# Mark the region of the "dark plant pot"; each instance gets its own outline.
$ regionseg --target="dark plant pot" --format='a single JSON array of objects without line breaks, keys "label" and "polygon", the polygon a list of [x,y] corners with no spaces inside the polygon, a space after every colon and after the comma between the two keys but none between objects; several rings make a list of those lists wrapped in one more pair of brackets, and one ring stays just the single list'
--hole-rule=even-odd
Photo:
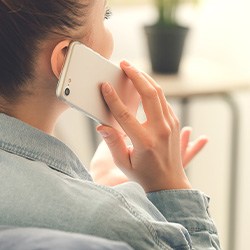
[{"label": "dark plant pot", "polygon": [[151,58],[152,69],[154,72],[171,74],[178,73],[180,63],[182,55],[186,37],[188,32],[188,28],[179,26],[160,26],[155,25],[151,26],[145,26],[144,29],[146,34],[149,50],[150,60]]}]

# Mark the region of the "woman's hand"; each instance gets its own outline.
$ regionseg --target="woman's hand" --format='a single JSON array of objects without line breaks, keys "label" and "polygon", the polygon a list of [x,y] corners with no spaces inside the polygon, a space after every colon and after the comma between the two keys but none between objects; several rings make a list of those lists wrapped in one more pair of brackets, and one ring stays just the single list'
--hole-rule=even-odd
[{"label": "woman's hand", "polygon": [[[113,186],[123,183],[128,181],[128,177],[114,164],[113,158],[109,149],[104,140],[99,145],[91,161],[90,166],[90,171],[95,182],[102,185]],[[193,141],[189,141],[192,130],[190,127],[184,127],[181,132],[181,147],[182,163],[184,168],[186,168],[189,162],[203,149],[207,142],[207,137],[201,136]]]},{"label": "woman's hand", "polygon": [[181,149],[182,163],[184,168],[186,168],[190,162],[204,147],[207,143],[208,142],[208,138],[205,136],[201,136],[196,139],[197,140],[191,141],[190,142],[190,137],[192,132],[192,128],[190,127],[184,127],[181,131]]},{"label": "woman's hand", "polygon": [[137,120],[127,109],[123,104],[112,87],[106,83],[102,85],[102,91],[104,98],[112,113],[132,142],[132,147],[127,147],[123,137],[118,131],[110,127],[101,125],[97,129],[101,134],[106,142],[112,154],[115,164],[131,179],[136,181],[142,185],[146,192],[170,189],[187,189],[192,188],[190,184],[183,168],[181,157],[181,152],[179,121],[173,112],[169,104],[166,102],[165,97],[160,87],[147,75],[137,70],[125,62],[122,62],[121,67],[132,82],[140,95],[147,120],[141,125]]},{"label": "woman's hand", "polygon": [[128,181],[128,177],[116,166],[114,162],[113,157],[105,141],[102,141],[99,145],[90,163],[90,173],[92,176],[93,180],[97,183],[102,185],[113,186],[123,183]]}]

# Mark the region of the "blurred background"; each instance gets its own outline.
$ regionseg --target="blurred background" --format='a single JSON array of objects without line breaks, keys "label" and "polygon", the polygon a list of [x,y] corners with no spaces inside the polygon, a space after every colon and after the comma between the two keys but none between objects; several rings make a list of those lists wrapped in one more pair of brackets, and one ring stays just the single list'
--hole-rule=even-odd
[{"label": "blurred background", "polygon": [[[249,162],[250,149],[249,145],[250,137],[250,88],[246,88],[250,85],[250,33],[249,29],[250,19],[250,0],[201,0],[194,6],[189,2],[180,5],[177,12],[177,17],[179,24],[189,27],[184,49],[178,73],[170,75],[160,75],[152,72],[146,38],[143,26],[153,24],[157,19],[158,15],[154,0],[114,0],[109,2],[113,14],[110,20],[105,21],[114,36],[115,46],[112,61],[117,62],[126,59],[149,73],[163,84],[166,95],[171,94],[170,101],[180,118],[187,112],[183,125],[193,126],[193,139],[202,134],[209,136],[209,142],[205,149],[194,159],[188,170],[188,174],[194,187],[203,191],[211,197],[210,212],[218,228],[223,249],[247,250],[248,238],[250,234],[250,201],[249,196],[250,186],[249,177],[250,173]],[[95,149],[95,145],[91,130],[91,125],[88,118],[73,110],[69,110],[61,118],[58,124],[55,135],[67,144],[79,157],[87,168]],[[238,158],[234,166],[237,170],[237,175],[229,169],[235,152],[232,152],[232,139],[238,132],[232,131],[233,119],[237,119],[239,133],[236,139],[234,151],[238,149]],[[188,94],[189,108],[183,110],[183,101],[178,94],[185,90],[189,90]],[[239,115],[232,118],[232,113],[227,98],[229,97]],[[238,180],[237,189],[232,189],[231,185],[234,177]],[[236,190],[235,200],[230,202],[230,194]],[[235,217],[231,218],[231,207],[236,212]],[[229,237],[229,232],[233,232],[233,243]],[[200,92],[204,94],[197,97]],[[216,91],[221,92],[218,96]]]}]

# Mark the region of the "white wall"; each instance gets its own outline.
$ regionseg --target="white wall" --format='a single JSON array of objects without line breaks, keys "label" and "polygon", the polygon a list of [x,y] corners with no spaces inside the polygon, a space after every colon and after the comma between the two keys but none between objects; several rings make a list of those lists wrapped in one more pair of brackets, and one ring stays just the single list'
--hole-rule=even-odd
[{"label": "white wall", "polygon": [[[188,9],[182,9],[180,13],[182,20],[188,20],[192,28],[187,43],[185,57],[194,56],[214,60],[244,74],[250,70],[250,37],[249,25],[250,21],[250,2],[246,0],[204,0],[198,11],[194,13]],[[194,129],[194,135],[207,134],[210,141],[205,150],[195,159],[190,168],[190,177],[194,187],[202,190],[212,197],[211,206],[211,212],[220,232],[223,249],[227,249],[228,210],[229,170],[230,128],[230,113],[227,106],[219,99],[209,100],[195,100],[191,107],[190,122]],[[133,62],[148,60],[148,56],[142,26],[151,22],[155,17],[155,13],[150,6],[141,6],[132,8],[113,8],[113,16],[107,24],[113,32],[116,46],[113,57],[115,61],[126,58]],[[249,177],[250,173],[249,164],[249,150],[250,133],[248,133],[250,126],[249,114],[250,110],[250,93],[235,93],[234,98],[240,104],[241,123],[240,132],[241,136],[240,153],[240,190],[238,200],[237,250],[246,250],[247,242],[250,231],[250,218],[248,214],[250,210],[250,201],[248,197],[248,190],[250,190]],[[57,136],[66,142],[79,156],[87,165],[93,153],[89,146],[92,144],[86,120],[76,112],[69,112],[62,117],[58,125]],[[174,106],[178,113],[178,105],[174,103]]]}]

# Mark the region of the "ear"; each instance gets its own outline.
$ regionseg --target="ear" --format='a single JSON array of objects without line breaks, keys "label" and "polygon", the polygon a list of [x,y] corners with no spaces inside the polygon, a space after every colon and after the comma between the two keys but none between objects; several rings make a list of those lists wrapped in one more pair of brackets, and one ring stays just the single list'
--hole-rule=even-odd
[{"label": "ear", "polygon": [[61,70],[62,70],[63,65],[67,49],[70,43],[70,40],[63,40],[57,44],[53,50],[51,57],[51,67],[54,74],[57,78],[59,78]]}]

